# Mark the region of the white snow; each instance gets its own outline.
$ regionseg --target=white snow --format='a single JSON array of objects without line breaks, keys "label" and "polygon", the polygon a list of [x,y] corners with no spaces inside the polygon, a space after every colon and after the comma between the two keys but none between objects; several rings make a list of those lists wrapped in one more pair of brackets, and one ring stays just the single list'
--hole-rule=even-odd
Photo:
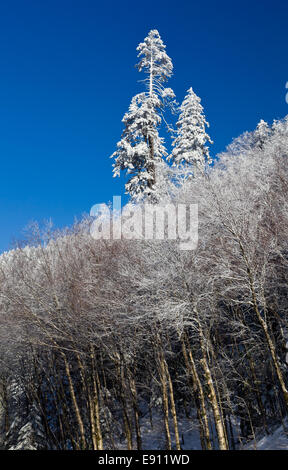
[{"label": "white snow", "polygon": [[246,450],[288,450],[288,424],[287,420],[281,425],[274,430],[270,435],[266,435],[262,437],[256,438],[256,442],[252,441],[243,448]]}]

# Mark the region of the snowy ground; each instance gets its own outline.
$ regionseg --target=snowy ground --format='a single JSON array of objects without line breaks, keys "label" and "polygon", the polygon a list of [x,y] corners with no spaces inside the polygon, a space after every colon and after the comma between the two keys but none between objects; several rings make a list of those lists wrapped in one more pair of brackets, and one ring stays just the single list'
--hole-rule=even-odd
[{"label": "snowy ground", "polygon": [[[163,422],[162,415],[154,413],[152,425],[151,424],[149,415],[147,414],[141,418],[141,425],[142,447],[143,450],[160,450],[166,448],[164,427]],[[201,446],[198,427],[195,418],[187,418],[182,416],[178,421],[178,427],[181,446],[183,450],[200,450]],[[121,450],[127,449],[127,444],[123,435],[121,440],[116,440],[115,444],[117,449]],[[169,421],[169,425],[172,443],[172,448],[176,450],[174,431],[173,422],[171,418]],[[133,434],[133,448],[137,450],[136,438]]]},{"label": "snowy ground", "polygon": [[[244,450],[288,450],[288,420],[285,420],[284,424],[273,429],[270,435],[260,435],[256,436],[256,441],[252,441],[241,448]],[[160,415],[153,415],[153,428],[151,425],[149,417],[147,415],[141,419],[142,446],[143,450],[154,450],[165,449],[165,436],[162,419]],[[201,450],[201,445],[199,436],[199,432],[195,417],[189,419],[185,417],[181,416],[178,423],[181,446],[182,450]],[[213,448],[217,449],[217,441],[215,429],[210,429]],[[169,424],[172,442],[172,446],[175,450],[175,442],[172,419]],[[124,438],[117,446],[118,449],[125,449],[127,445]],[[237,434],[235,425],[232,430]],[[136,448],[136,439],[134,439],[134,448]]]},{"label": "snowy ground", "polygon": [[[152,430],[151,427],[150,420],[147,418],[142,420],[141,426],[143,433],[143,449],[155,450],[156,449],[165,449],[165,440],[162,420],[160,419],[154,421]],[[182,418],[178,423],[179,433],[180,438],[181,446],[183,450],[196,450],[201,449],[201,446],[199,436],[199,432],[192,420],[186,418]],[[173,425],[171,421],[170,425],[170,429],[173,447],[175,448],[175,442],[173,430]]]},{"label": "snowy ground", "polygon": [[253,441],[244,447],[245,449],[258,450],[288,450],[288,423],[287,421],[284,423],[285,429],[282,425],[275,429],[270,435],[266,435],[262,437],[256,438],[256,443]]}]

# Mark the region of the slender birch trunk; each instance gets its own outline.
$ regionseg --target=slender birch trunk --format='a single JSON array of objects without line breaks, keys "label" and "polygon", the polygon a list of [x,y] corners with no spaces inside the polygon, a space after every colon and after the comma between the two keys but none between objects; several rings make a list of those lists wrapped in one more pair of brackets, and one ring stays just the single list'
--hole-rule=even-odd
[{"label": "slender birch trunk", "polygon": [[132,397],[132,403],[134,412],[135,426],[136,436],[137,446],[137,450],[141,450],[142,448],[141,428],[140,427],[139,414],[137,400],[137,391],[134,377],[132,375],[130,370],[127,372],[129,373],[129,377],[130,389]]},{"label": "slender birch trunk", "polygon": [[160,373],[160,379],[162,390],[163,410],[164,420],[164,424],[166,439],[166,446],[167,450],[171,450],[172,448],[170,431],[169,426],[169,405],[168,400],[167,385],[167,381],[166,370],[162,354],[159,353]]},{"label": "slender birch trunk", "polygon": [[79,406],[77,401],[75,392],[68,362],[65,353],[61,352],[64,362],[66,374],[68,379],[69,389],[76,417],[79,429],[80,435],[80,441],[81,449],[85,449],[86,447],[85,430],[83,422],[81,415]]},{"label": "slender birch trunk", "polygon": [[167,361],[164,359],[165,370],[166,376],[168,380],[168,384],[170,396],[171,410],[171,412],[173,420],[175,436],[176,450],[181,450],[178,425],[176,408],[175,403],[174,396],[173,385],[170,373],[168,368]]},{"label": "slender birch trunk", "polygon": [[[97,450],[103,450],[103,440],[101,428],[100,417],[100,400],[99,396],[100,390],[100,382],[96,366],[95,354],[92,345],[90,345],[91,374],[92,384],[92,390],[93,388],[92,397],[93,397],[91,401],[92,407],[93,430],[95,434],[96,446]],[[97,392],[99,388],[99,393]]]},{"label": "slender birch trunk", "polygon": [[220,450],[228,450],[226,439],[224,426],[221,418],[221,414],[217,399],[217,395],[215,389],[211,372],[208,364],[205,347],[205,341],[203,332],[198,312],[195,308],[194,310],[198,319],[199,333],[199,338],[202,355],[200,362],[203,368],[204,373],[209,392],[208,397],[212,407],[217,434],[219,445]]},{"label": "slender birch trunk", "polygon": [[[192,381],[194,385],[194,392],[198,399],[200,406],[199,410],[197,406],[197,415],[199,411],[198,419],[199,418],[200,429],[203,434],[204,445],[204,449],[212,450],[212,446],[210,438],[209,423],[207,411],[205,401],[205,395],[203,389],[196,367],[191,348],[188,345],[188,354],[186,346],[185,341],[183,337],[182,342],[182,349],[186,366],[191,375]],[[187,335],[185,340],[188,342]]]}]

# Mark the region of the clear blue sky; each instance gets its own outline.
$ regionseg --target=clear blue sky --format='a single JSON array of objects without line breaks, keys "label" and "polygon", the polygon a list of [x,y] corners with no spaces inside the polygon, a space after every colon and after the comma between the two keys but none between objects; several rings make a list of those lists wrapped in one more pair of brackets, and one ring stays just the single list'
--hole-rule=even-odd
[{"label": "clear blue sky", "polygon": [[111,200],[113,195],[124,194],[123,180],[112,178],[110,154],[114,151],[122,129],[121,120],[133,95],[141,90],[140,75],[133,66],[137,63],[136,48],[151,29],[158,29],[174,65],[174,75],[167,86],[172,86],[180,102],[190,85],[201,98],[207,118],[211,124],[210,133],[214,143],[212,154],[219,152],[235,137],[246,130],[253,130],[261,117],[271,123],[274,118],[283,118],[288,112],[288,106],[285,101],[285,85],[288,80],[287,41],[288,6],[285,0],[204,1],[162,0],[144,1],[52,0],[46,1],[10,0],[0,5],[0,148],[1,170],[0,201],[0,251],[8,249],[13,238],[21,238],[23,228],[30,221],[52,218],[56,226],[68,225],[94,204]]}]

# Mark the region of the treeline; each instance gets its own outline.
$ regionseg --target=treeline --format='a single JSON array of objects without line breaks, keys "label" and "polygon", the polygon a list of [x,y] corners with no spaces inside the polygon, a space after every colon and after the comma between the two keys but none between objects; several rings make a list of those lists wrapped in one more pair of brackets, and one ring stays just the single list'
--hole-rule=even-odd
[{"label": "treeline", "polygon": [[272,425],[283,422],[288,406],[286,350],[287,332],[288,218],[288,119],[276,122],[262,134],[246,133],[231,144],[209,171],[190,178],[175,178],[170,203],[199,203],[199,242],[196,251],[181,251],[177,240],[94,240],[89,233],[89,217],[66,232],[58,233],[47,230],[43,233],[35,226],[27,246],[3,254],[0,259],[0,358],[1,432],[2,448],[61,449],[116,449],[125,442],[127,449],[141,449],[143,445],[143,419],[148,416],[151,427],[161,424],[162,449],[180,449],[183,443],[178,424],[184,417],[197,427],[202,449],[240,449],[260,431],[268,434]]}]

